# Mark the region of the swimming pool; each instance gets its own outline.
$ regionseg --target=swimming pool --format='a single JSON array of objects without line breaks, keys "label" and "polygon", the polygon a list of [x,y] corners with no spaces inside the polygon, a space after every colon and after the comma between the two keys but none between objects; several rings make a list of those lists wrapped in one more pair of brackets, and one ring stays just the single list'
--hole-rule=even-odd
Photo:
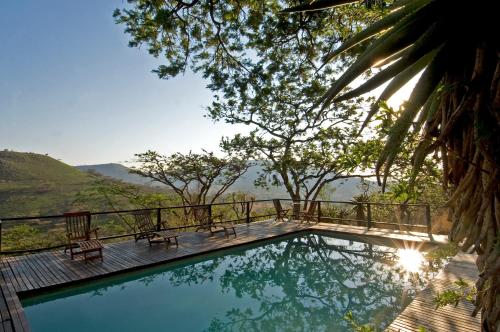
[{"label": "swimming pool", "polygon": [[121,275],[45,294],[22,299],[22,303],[33,332],[45,331],[224,331],[347,331],[346,313],[351,311],[357,322],[373,324],[379,328],[385,328],[409,302],[420,284],[412,282],[400,259],[401,250],[387,246],[320,233],[301,233],[247,246],[239,247],[138,272]]}]

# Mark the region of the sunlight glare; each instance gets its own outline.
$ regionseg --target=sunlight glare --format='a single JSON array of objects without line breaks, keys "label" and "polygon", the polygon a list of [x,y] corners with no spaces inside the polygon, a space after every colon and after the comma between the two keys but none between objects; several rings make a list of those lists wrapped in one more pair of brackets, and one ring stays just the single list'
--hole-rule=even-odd
[{"label": "sunlight glare", "polygon": [[399,259],[398,262],[400,266],[404,269],[409,272],[419,272],[422,264],[424,260],[422,253],[417,250],[413,249],[398,249],[398,255]]}]

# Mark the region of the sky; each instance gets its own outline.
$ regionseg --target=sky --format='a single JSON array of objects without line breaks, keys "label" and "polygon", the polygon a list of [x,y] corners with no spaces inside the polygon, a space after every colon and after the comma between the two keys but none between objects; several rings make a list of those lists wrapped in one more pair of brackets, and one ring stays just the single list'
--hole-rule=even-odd
[{"label": "sky", "polygon": [[[151,149],[164,154],[202,150],[218,151],[220,138],[246,130],[241,127],[213,121],[204,117],[205,109],[211,102],[211,92],[205,88],[207,83],[198,75],[190,73],[168,80],[161,80],[151,71],[161,64],[162,59],[156,59],[144,49],[127,47],[129,36],[123,32],[124,27],[115,24],[112,15],[115,8],[123,8],[127,2],[119,0],[0,0],[0,127],[0,149],[47,154],[71,165],[78,165],[116,162],[125,163],[133,160],[135,154]],[[408,88],[391,100],[394,106],[407,94]]]},{"label": "sky", "polygon": [[169,80],[161,80],[151,72],[162,61],[148,54],[146,49],[128,48],[128,37],[123,31],[123,26],[116,25],[112,16],[113,10],[125,6],[125,0],[0,0],[0,149],[48,154],[69,164],[76,165],[131,161],[134,155],[150,149],[165,153],[211,150],[217,150],[221,136],[232,136],[239,128],[205,118],[204,107],[210,104],[211,94],[202,78],[191,73]]}]

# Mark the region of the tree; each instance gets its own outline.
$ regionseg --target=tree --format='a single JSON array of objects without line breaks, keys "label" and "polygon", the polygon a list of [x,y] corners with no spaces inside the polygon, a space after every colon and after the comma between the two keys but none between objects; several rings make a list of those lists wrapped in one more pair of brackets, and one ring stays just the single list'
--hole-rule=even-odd
[{"label": "tree", "polygon": [[[318,12],[308,16],[300,15],[296,16],[278,15],[279,11],[296,3],[295,0],[284,0],[249,1],[193,0],[189,2],[176,0],[163,1],[145,0],[128,0],[129,6],[123,9],[116,9],[113,15],[117,23],[125,25],[125,31],[132,36],[128,46],[135,47],[146,45],[149,53],[156,57],[163,56],[167,62],[153,71],[161,78],[173,77],[190,69],[196,72],[202,72],[205,78],[209,78],[215,88],[228,77],[230,71],[252,73],[264,53],[269,49],[277,46],[297,51],[301,54],[309,52],[310,57],[320,57],[360,25],[380,16],[379,5],[367,10],[364,6],[342,9],[335,12]],[[259,77],[256,73],[255,80],[266,80],[266,77]],[[329,26],[335,29],[324,29],[324,26]]]},{"label": "tree", "polygon": [[100,199],[104,204],[103,210],[111,208],[114,211],[131,209],[148,209],[168,206],[176,203],[174,199],[175,195],[168,191],[162,188],[156,188],[127,183],[121,181],[113,180],[101,176],[96,178],[92,185],[87,189],[79,192],[76,202],[83,209],[89,200]]},{"label": "tree", "polygon": [[[377,141],[365,141],[355,138],[356,130],[348,126],[348,118],[343,118],[347,112],[342,112],[342,117],[336,118],[332,116],[321,118],[314,120],[316,114],[312,113],[306,114],[302,111],[285,107],[282,103],[272,111],[257,108],[247,113],[218,113],[217,115],[235,123],[249,123],[254,124],[254,130],[247,136],[239,134],[232,138],[225,138],[222,143],[223,148],[232,151],[244,151],[260,162],[263,171],[255,183],[265,187],[270,185],[283,186],[292,200],[304,200],[306,208],[308,200],[315,200],[324,187],[336,180],[354,177],[368,177],[372,175],[355,174],[364,166],[368,166],[372,160],[370,151],[377,148]],[[336,121],[342,124],[336,127],[326,127]]]},{"label": "tree", "polygon": [[242,175],[243,175],[252,164],[245,159],[234,157],[219,158],[211,152],[195,153],[189,152],[188,154],[176,153],[169,156],[161,155],[153,151],[146,151],[148,152],[136,155],[139,166],[132,168],[132,172],[147,177],[172,189],[185,206],[211,204],[218,198]]},{"label": "tree", "polygon": [[[355,138],[356,130],[348,119],[356,110],[356,102],[347,102],[340,107],[335,107],[327,114],[310,110],[314,101],[325,92],[324,85],[338,72],[337,65],[327,66],[320,75],[314,75],[318,70],[322,54],[364,23],[379,14],[380,10],[367,10],[364,6],[337,13],[318,13],[314,18],[277,16],[278,11],[294,1],[247,1],[243,2],[207,1],[194,1],[190,3],[171,1],[158,4],[148,1],[133,1],[133,8],[115,12],[117,21],[126,25],[126,31],[132,35],[131,46],[147,44],[151,53],[158,57],[163,52],[168,63],[155,70],[161,78],[169,78],[189,68],[202,72],[210,81],[209,88],[214,91],[215,101],[209,108],[209,115],[212,119],[251,126],[254,130],[248,135],[238,135],[232,139],[226,138],[222,144],[225,149],[235,152],[244,151],[256,159],[263,160],[264,171],[257,184],[264,186],[271,184],[284,186],[292,199],[315,199],[325,184],[350,176],[361,165],[366,165],[371,154],[365,152],[375,145]],[[329,30],[323,29],[323,24],[336,28]]]},{"label": "tree", "polygon": [[[406,0],[396,2],[391,13],[370,25],[327,55],[326,59],[330,60],[368,40],[370,44],[318,102],[324,110],[332,103],[358,96],[391,80],[379,97],[380,101],[386,100],[412,78],[422,71],[403,113],[399,117],[388,136],[387,142],[379,158],[377,171],[383,170],[385,182],[405,138],[412,131],[420,135],[420,142],[414,153],[414,175],[418,172],[426,155],[436,151],[442,155],[444,183],[449,186],[451,197],[448,203],[452,211],[453,227],[449,238],[462,244],[462,249],[467,250],[473,246],[478,255],[477,265],[481,275],[477,282],[478,295],[476,301],[476,309],[482,311],[482,328],[486,331],[498,331],[500,327],[500,238],[499,233],[500,221],[500,66],[497,15],[496,1],[481,1],[473,4],[467,1],[451,3],[445,0]],[[343,89],[380,60],[386,64],[383,70],[354,90],[341,94]],[[358,1],[329,0],[319,1],[291,8],[287,12],[300,12],[301,17],[305,16],[304,11],[321,9]],[[365,123],[379,110],[376,104],[366,118]]]}]

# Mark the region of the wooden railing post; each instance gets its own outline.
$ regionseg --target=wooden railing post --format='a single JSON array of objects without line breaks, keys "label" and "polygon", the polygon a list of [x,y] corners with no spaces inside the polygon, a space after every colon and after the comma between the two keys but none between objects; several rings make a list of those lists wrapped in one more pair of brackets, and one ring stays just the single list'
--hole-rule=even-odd
[{"label": "wooden railing post", "polygon": [[302,201],[298,200],[293,200],[292,203],[292,219],[294,220],[298,220],[300,219],[300,215],[301,209]]},{"label": "wooden railing post", "polygon": [[[91,213],[88,213],[86,217],[87,220],[86,220],[88,228],[89,229],[91,229],[92,225],[92,218],[91,220],[92,216]],[[95,228],[95,225],[94,226]]]},{"label": "wooden railing post", "polygon": [[208,212],[209,220],[212,220],[212,204],[209,204],[208,207]]},{"label": "wooden railing post", "polygon": [[157,208],[156,211],[156,223],[157,223],[156,225],[157,231],[160,231],[162,227],[161,212],[161,208]]},{"label": "wooden railing post", "polygon": [[427,204],[425,206],[425,220],[427,228],[428,235],[431,240],[433,239],[432,235],[431,214],[430,206],[431,205]]},{"label": "wooden railing post", "polygon": [[2,251],[2,221],[0,218],[0,255]]},{"label": "wooden railing post", "polygon": [[248,200],[246,203],[246,223],[249,224],[250,222],[250,203]]},{"label": "wooden railing post", "polygon": [[321,222],[321,201],[319,201],[317,202],[318,216],[318,223]]},{"label": "wooden railing post", "polygon": [[371,208],[371,204],[369,203],[367,203],[367,228],[370,229],[371,227],[372,219]]}]

